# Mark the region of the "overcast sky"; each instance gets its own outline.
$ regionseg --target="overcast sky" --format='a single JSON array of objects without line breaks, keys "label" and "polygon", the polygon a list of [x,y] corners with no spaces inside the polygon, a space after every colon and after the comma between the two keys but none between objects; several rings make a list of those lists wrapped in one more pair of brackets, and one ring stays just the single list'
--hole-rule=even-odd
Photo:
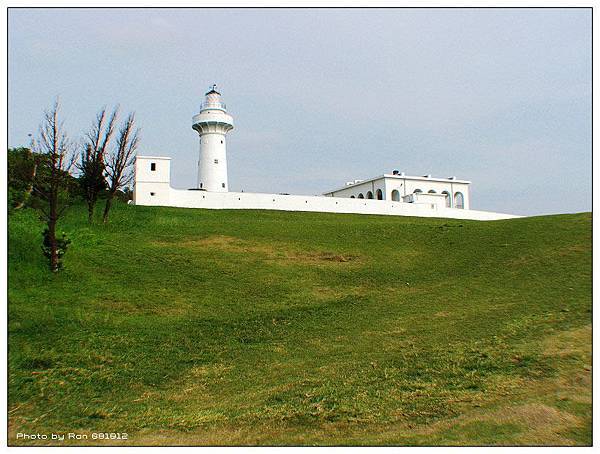
[{"label": "overcast sky", "polygon": [[143,133],[139,154],[172,157],[172,186],[184,189],[195,186],[198,139],[190,124],[210,84],[217,83],[236,125],[228,137],[229,184],[232,191],[318,194],[341,186],[348,180],[368,178],[398,169],[412,175],[452,176],[472,180],[471,208],[521,214],[591,211],[591,9],[91,9],[9,9],[9,146],[28,145],[28,133],[35,132],[44,111],[59,94],[68,131],[75,139],[89,126],[100,106],[120,104],[123,111],[135,111]]}]

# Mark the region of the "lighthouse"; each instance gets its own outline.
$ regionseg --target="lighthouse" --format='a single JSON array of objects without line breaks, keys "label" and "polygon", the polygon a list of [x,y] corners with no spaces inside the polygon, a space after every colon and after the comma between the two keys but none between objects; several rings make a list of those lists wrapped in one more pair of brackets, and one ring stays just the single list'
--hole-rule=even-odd
[{"label": "lighthouse", "polygon": [[200,112],[194,116],[192,128],[199,133],[199,151],[197,188],[203,190],[214,192],[228,192],[228,182],[226,148],[226,135],[233,127],[233,118],[227,113],[226,106],[222,101],[221,96],[214,84],[205,95],[205,99],[200,108]]}]

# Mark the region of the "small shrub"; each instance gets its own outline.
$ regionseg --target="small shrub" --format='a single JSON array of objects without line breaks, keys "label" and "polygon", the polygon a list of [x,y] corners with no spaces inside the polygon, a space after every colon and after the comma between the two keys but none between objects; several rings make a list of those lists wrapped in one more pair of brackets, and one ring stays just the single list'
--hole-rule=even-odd
[{"label": "small shrub", "polygon": [[[66,252],[71,240],[67,238],[66,233],[62,232],[61,236],[56,238],[57,253],[58,259],[58,268],[61,269],[63,265],[62,262],[62,258]],[[41,247],[44,254],[46,258],[51,259],[51,248],[50,237],[48,228],[46,228],[43,233],[43,243]]]}]

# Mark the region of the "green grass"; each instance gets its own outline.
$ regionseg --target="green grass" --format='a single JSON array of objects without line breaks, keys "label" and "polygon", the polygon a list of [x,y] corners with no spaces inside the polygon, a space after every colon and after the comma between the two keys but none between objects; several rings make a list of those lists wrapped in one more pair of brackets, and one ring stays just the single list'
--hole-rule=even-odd
[{"label": "green grass", "polygon": [[587,213],[484,222],[418,218],[259,211],[193,210],[116,205],[110,225],[87,225],[83,206],[71,209],[60,226],[72,240],[62,273],[50,275],[40,251],[42,225],[33,211],[20,211],[9,218],[9,444],[34,444],[16,439],[16,433],[128,432],[127,444],[298,445],[591,445],[591,215]]}]

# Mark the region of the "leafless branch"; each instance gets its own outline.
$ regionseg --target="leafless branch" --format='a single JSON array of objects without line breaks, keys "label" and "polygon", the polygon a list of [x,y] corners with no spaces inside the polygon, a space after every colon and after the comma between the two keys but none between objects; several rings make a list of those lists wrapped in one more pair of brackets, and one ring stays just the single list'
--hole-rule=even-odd
[{"label": "leafless branch", "polygon": [[116,122],[118,115],[118,105],[109,117],[104,106],[98,113],[95,120],[89,130],[85,135],[85,139],[81,146],[80,159],[78,166],[81,178],[80,181],[84,190],[84,194],[88,208],[88,219],[90,223],[93,222],[94,209],[99,196],[105,189],[106,182],[104,178],[105,166],[105,153],[115,130]]},{"label": "leafless branch", "polygon": [[135,119],[135,114],[131,113],[120,127],[117,135],[116,142],[113,152],[108,155],[106,161],[106,173],[109,185],[108,196],[104,214],[104,222],[106,222],[113,198],[116,192],[124,188],[131,180],[131,168],[136,156],[136,151],[139,144],[140,136],[140,130],[136,128]]}]

